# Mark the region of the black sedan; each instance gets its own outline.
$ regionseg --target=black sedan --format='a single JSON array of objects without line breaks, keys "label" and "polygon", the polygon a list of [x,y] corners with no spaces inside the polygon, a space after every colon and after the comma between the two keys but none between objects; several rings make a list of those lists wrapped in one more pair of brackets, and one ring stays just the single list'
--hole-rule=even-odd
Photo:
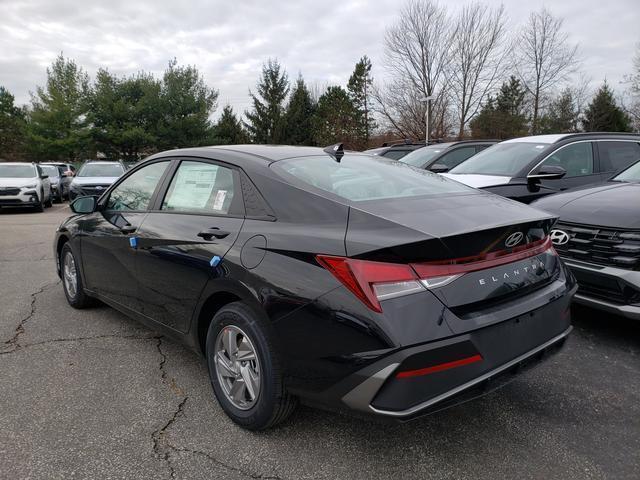
[{"label": "black sedan", "polygon": [[562,345],[570,330],[569,303],[576,284],[553,250],[548,233],[556,217],[491,194],[487,194],[405,164],[333,148],[285,147],[248,145],[177,150],[154,155],[125,174],[100,197],[80,197],[71,205],[75,214],[58,228],[54,248],[68,303],[79,309],[98,299],[169,336],[182,341],[206,357],[215,395],[229,417],[247,429],[264,429],[286,419],[298,400],[336,410],[351,410],[397,419],[408,419],[443,408],[485,391],[488,383],[498,387],[507,377]]},{"label": "black sedan", "polygon": [[561,216],[551,235],[556,248],[578,280],[579,289],[575,297],[576,301],[598,309],[611,312],[640,321],[640,161],[602,185],[578,189],[547,197],[536,202],[534,206]]}]

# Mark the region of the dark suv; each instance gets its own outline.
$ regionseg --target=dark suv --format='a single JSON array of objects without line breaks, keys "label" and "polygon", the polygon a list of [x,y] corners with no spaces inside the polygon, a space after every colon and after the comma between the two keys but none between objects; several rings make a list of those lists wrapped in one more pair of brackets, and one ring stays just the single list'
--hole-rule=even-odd
[{"label": "dark suv", "polygon": [[413,166],[439,173],[448,171],[465,161],[479,152],[497,143],[499,140],[468,140],[464,141],[450,142],[435,144],[417,149],[402,157],[401,161]]},{"label": "dark suv", "polygon": [[640,135],[620,133],[581,133],[575,134],[542,135],[518,138],[504,141],[478,154],[443,175],[462,183],[526,203],[550,194],[589,184],[604,182],[616,173],[626,168],[640,159]]}]

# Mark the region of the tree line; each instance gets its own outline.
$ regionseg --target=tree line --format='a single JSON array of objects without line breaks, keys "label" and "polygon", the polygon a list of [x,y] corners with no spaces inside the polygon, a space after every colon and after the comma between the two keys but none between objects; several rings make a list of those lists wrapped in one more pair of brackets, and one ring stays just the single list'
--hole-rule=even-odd
[{"label": "tree line", "polygon": [[266,60],[255,86],[248,91],[252,103],[248,111],[237,113],[227,104],[215,123],[211,119],[218,106],[219,91],[207,84],[197,66],[182,66],[174,58],[160,77],[142,71],[122,77],[100,68],[92,82],[84,68],[60,54],[47,70],[46,84],[35,89],[28,106],[18,107],[12,94],[0,85],[0,160],[57,160],[76,161],[102,154],[107,158],[133,160],[158,151],[189,146],[245,143],[249,142],[302,145],[326,145],[341,141],[361,151],[381,137],[423,139],[428,108],[430,138],[508,138],[530,134],[587,131],[628,131],[640,129],[640,44],[633,65],[633,74],[626,76],[626,97],[618,97],[605,81],[588,102],[587,81],[578,81],[581,61],[578,46],[570,43],[561,21],[544,8],[532,13],[514,34],[508,30],[504,6],[492,8],[482,3],[470,3],[454,12],[434,0],[407,0],[396,22],[389,26],[384,34],[386,83],[374,83],[371,60],[365,55],[358,60],[346,84],[312,89],[300,74],[291,82],[284,66],[275,59]]}]

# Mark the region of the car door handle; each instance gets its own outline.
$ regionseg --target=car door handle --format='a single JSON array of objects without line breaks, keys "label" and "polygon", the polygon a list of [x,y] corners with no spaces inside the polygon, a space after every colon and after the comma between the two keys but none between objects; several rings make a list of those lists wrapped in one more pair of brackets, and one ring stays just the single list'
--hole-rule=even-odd
[{"label": "car door handle", "polygon": [[214,237],[220,239],[227,237],[230,233],[230,232],[222,230],[216,227],[205,229],[196,235],[206,240],[210,240]]},{"label": "car door handle", "polygon": [[138,227],[136,227],[132,225],[126,225],[122,227],[121,226],[120,231],[124,234],[130,234],[135,232],[137,228]]}]

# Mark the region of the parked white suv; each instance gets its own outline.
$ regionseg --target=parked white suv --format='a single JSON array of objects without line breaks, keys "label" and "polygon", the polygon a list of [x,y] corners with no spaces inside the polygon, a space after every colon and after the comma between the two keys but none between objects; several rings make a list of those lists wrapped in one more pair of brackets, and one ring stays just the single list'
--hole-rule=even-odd
[{"label": "parked white suv", "polygon": [[34,163],[0,163],[0,207],[8,207],[31,206],[35,207],[37,211],[43,211],[45,206],[49,208],[52,204],[51,188],[49,179],[40,166]]}]

